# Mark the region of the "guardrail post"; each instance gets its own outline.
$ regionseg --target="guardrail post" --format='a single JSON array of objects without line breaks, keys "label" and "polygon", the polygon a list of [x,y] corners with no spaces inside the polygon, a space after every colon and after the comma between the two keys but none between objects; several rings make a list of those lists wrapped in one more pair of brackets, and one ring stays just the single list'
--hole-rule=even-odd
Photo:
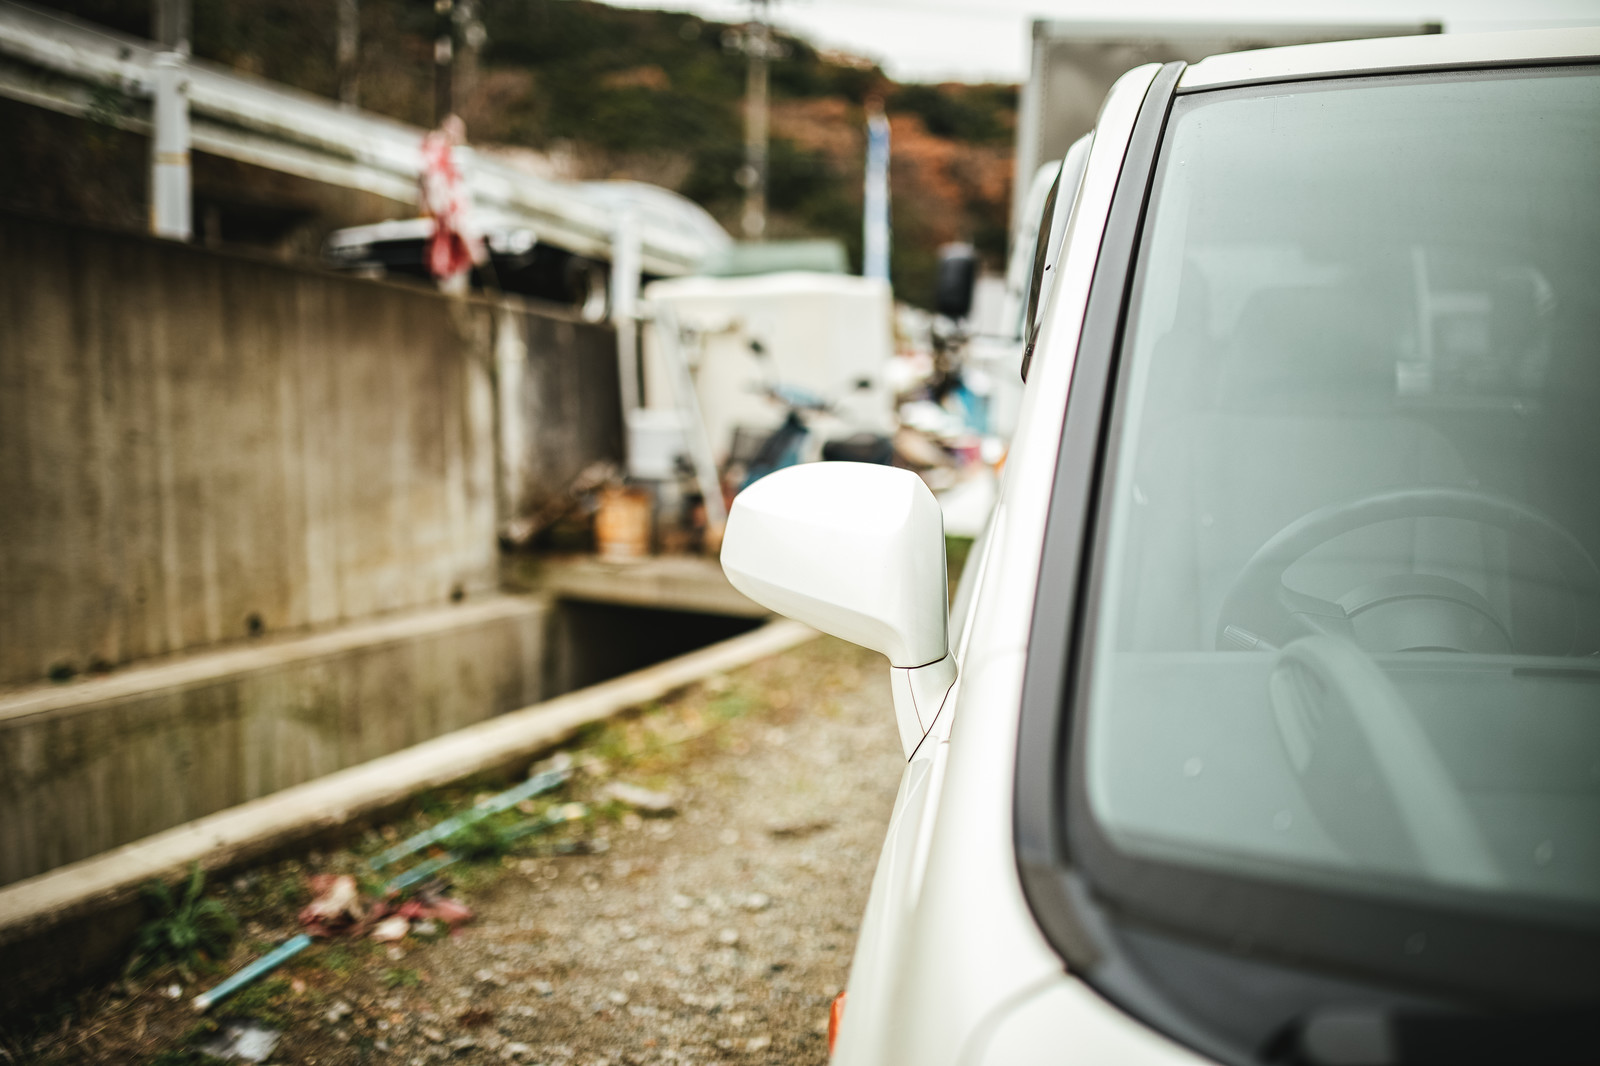
[{"label": "guardrail post", "polygon": [[153,105],[154,127],[151,152],[150,213],[151,231],[158,236],[187,242],[192,237],[192,214],[190,160],[190,125],[186,55],[177,50],[157,53],[152,61]]}]

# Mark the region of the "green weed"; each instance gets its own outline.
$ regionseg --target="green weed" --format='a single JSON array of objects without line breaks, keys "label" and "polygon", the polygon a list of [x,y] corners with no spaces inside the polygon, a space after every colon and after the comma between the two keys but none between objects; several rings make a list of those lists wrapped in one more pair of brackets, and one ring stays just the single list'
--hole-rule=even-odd
[{"label": "green weed", "polygon": [[173,964],[187,974],[201,960],[219,958],[225,953],[237,929],[237,918],[220,900],[204,898],[204,875],[197,861],[192,865],[190,877],[180,894],[175,894],[164,882],[152,881],[143,886],[142,893],[151,916],[139,929],[129,967],[131,973],[140,973],[164,964]]},{"label": "green weed", "polygon": [[263,980],[239,991],[225,1001],[227,1014],[250,1018],[275,1028],[286,1028],[290,1024],[291,1018],[281,1010],[281,1000],[291,992],[289,980],[280,977]]},{"label": "green weed", "polygon": [[708,710],[714,717],[725,721],[744,716],[753,708],[754,703],[748,695],[736,688],[717,697],[709,703]]},{"label": "green weed", "polygon": [[386,989],[419,987],[422,982],[421,973],[414,969],[401,967],[386,969],[379,978]]}]

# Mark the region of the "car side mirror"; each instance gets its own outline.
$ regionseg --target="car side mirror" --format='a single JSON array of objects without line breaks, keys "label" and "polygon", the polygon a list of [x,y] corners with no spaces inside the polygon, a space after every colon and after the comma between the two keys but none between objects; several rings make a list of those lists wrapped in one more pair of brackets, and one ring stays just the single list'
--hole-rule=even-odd
[{"label": "car side mirror", "polygon": [[757,603],[823,631],[880,652],[889,659],[899,734],[908,759],[931,727],[955,679],[955,663],[949,651],[946,565],[941,510],[925,483],[908,471],[874,464],[825,462],[783,468],[750,485],[733,500],[721,550],[721,566],[734,587]]}]

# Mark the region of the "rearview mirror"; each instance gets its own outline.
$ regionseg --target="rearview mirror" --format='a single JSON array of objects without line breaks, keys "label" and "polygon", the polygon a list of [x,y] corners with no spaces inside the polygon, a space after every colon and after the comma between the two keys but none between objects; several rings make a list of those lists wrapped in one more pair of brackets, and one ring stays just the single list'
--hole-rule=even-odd
[{"label": "rearview mirror", "polygon": [[908,471],[873,464],[828,462],[782,468],[747,487],[732,503],[721,552],[722,567],[734,587],[762,606],[886,655],[890,662],[901,738],[908,757],[931,726],[956,676],[947,635],[947,585],[942,519],[938,503],[920,478]]}]

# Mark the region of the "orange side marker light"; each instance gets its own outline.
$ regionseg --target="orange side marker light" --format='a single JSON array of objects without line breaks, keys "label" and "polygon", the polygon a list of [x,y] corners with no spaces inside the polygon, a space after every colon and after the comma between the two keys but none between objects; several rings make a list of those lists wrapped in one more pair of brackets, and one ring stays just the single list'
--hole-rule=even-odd
[{"label": "orange side marker light", "polygon": [[830,1057],[834,1054],[835,1047],[845,1008],[847,992],[841,991],[832,1002],[829,1013],[828,1036],[828,1053]]}]

